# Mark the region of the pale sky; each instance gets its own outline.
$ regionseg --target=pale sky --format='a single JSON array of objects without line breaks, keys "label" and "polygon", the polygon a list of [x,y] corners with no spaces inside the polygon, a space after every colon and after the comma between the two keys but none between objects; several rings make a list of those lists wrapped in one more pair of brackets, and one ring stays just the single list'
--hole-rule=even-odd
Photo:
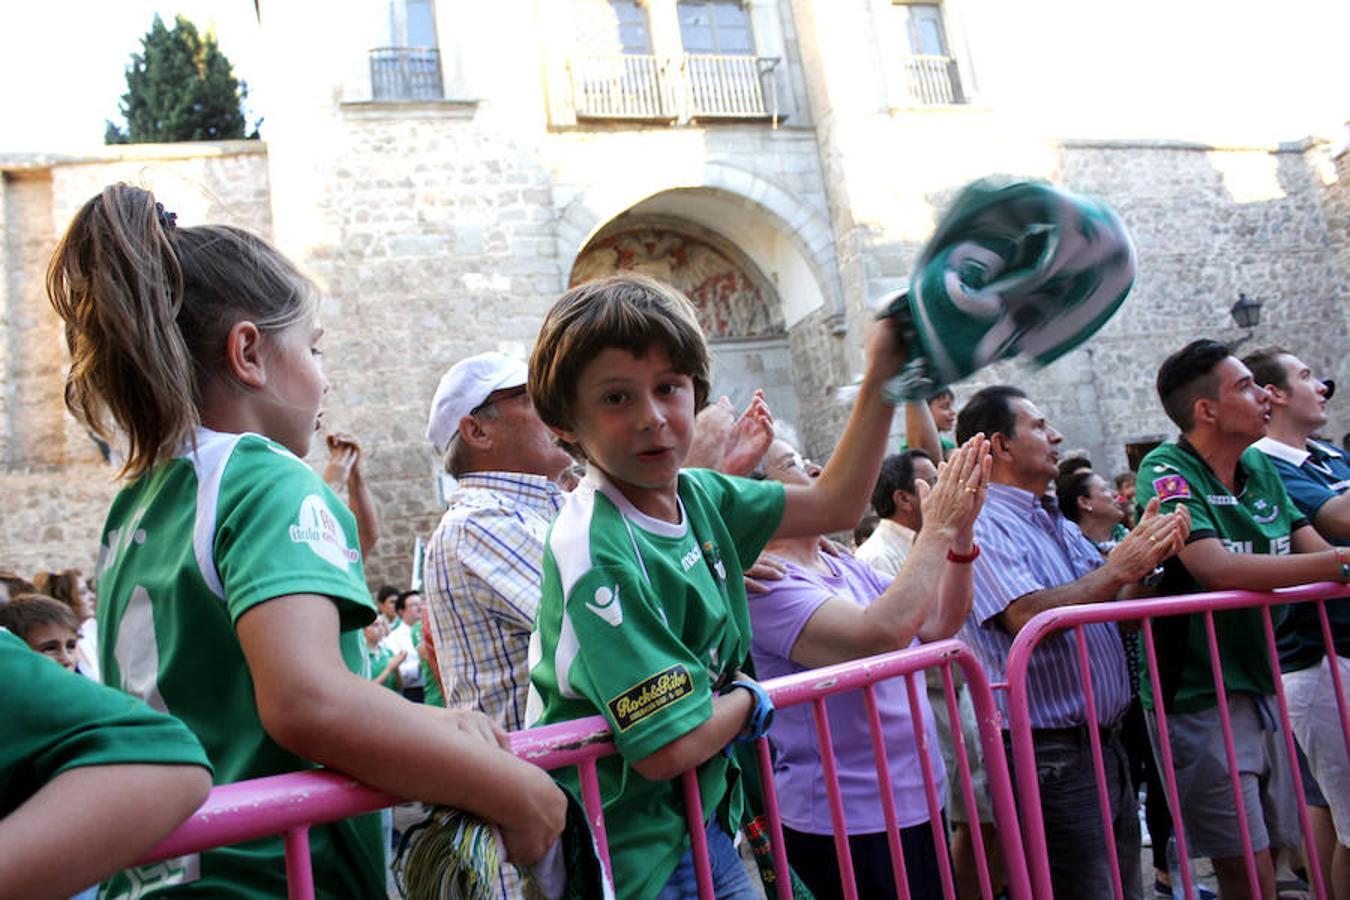
[{"label": "pale sky", "polygon": [[[1274,7],[1251,0],[1137,0],[1126,6],[1102,0],[962,0],[983,104],[1040,125],[1053,137],[1130,137],[1272,143],[1318,134],[1341,144],[1350,134],[1342,124],[1350,117],[1350,86],[1345,78],[1346,34],[1350,32],[1350,0],[1288,0]],[[0,152],[73,152],[101,147],[107,118],[119,122],[118,101],[125,88],[124,69],[157,11],[167,22],[181,12],[204,30],[214,26],[221,47],[250,91],[245,112],[249,125],[267,114],[265,61],[253,0],[1,0],[5,5],[0,51]],[[1038,49],[1006,36],[1026,29],[1034,25]],[[303,66],[305,54],[324,50],[295,43],[296,65]],[[340,0],[344,3],[373,4],[388,0]]]},{"label": "pale sky", "polygon": [[235,75],[248,82],[250,93],[245,110],[249,128],[266,110],[261,76],[261,40],[252,0],[69,0],[63,2],[5,2],[4,23],[0,30],[0,129],[0,151],[68,151],[102,146],[106,119],[124,125],[118,110],[119,99],[126,90],[125,69],[158,12],[168,25],[181,12],[203,31],[214,26],[220,47],[233,64]]}]

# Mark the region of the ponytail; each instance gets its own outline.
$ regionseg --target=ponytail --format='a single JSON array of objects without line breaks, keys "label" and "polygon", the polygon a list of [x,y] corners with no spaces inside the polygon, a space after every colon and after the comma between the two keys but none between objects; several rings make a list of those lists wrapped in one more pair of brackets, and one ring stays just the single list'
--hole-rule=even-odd
[{"label": "ponytail", "polygon": [[53,307],[66,324],[66,338],[72,361],[66,385],[66,403],[72,414],[101,439],[114,443],[114,424],[126,437],[128,452],[120,475],[135,477],[182,451],[200,422],[201,391],[208,380],[223,373],[226,337],[235,323],[248,318],[264,332],[281,330],[314,309],[314,286],[268,242],[244,230],[226,226],[176,227],[174,214],[165,213],[150,192],[122,183],[109,186],[80,209],[57,247],[47,273],[47,290]]}]

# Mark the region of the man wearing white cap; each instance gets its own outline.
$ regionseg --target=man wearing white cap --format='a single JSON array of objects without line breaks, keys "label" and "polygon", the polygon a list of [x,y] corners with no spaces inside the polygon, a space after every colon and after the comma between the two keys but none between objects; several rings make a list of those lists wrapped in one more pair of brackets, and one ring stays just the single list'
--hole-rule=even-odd
[{"label": "man wearing white cap", "polygon": [[452,366],[441,379],[430,408],[427,435],[459,483],[427,548],[425,592],[447,706],[480,710],[510,731],[522,727],[528,678],[527,651],[540,593],[544,536],[563,499],[555,480],[574,462],[539,419],[526,392],[527,369],[522,361],[491,351],[471,357]]},{"label": "man wearing white cap", "polygon": [[[510,731],[522,728],[528,685],[528,647],[539,601],[545,535],[564,497],[554,480],[574,463],[535,413],[526,390],[527,372],[524,362],[495,351],[469,357],[452,366],[441,379],[430,407],[427,435],[458,484],[448,501],[448,509],[431,538],[426,554],[424,594],[447,708],[477,709]],[[499,878],[502,897],[522,896],[514,866],[503,866]]]}]

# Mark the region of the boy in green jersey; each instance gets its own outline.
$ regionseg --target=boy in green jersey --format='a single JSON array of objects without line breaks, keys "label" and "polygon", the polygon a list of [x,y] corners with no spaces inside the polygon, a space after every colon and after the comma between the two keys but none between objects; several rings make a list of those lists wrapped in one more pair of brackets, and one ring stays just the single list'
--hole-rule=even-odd
[{"label": "boy in green jersey", "polygon": [[78,638],[78,628],[74,614],[64,603],[44,594],[31,593],[18,595],[10,602],[0,606],[0,627],[5,628],[26,642],[31,649],[51,659],[64,668],[75,672]]},{"label": "boy in green jersey", "polygon": [[[541,603],[531,643],[530,724],[547,724],[601,713],[609,722],[620,755],[599,760],[615,887],[621,897],[689,896],[695,882],[677,774],[697,770],[717,897],[752,896],[729,837],[739,825],[743,801],[736,762],[720,752],[731,740],[762,734],[771,708],[761,689],[740,673],[751,643],[742,573],[772,536],[806,536],[851,527],[862,512],[879,468],[892,415],[880,388],[904,360],[888,321],[880,324],[869,337],[869,364],[847,427],[829,465],[813,484],[788,486],[681,468],[689,451],[695,415],[709,395],[709,352],[690,303],[673,289],[642,276],[618,276],[578,286],[563,296],[546,316],[529,367],[529,394],[539,416],[567,446],[589,462],[586,478],[569,496],[550,530],[545,553]],[[557,777],[575,789],[576,771],[565,769]]]},{"label": "boy in green jersey", "polygon": [[[1269,398],[1244,364],[1219,342],[1198,339],[1164,360],[1157,377],[1157,389],[1166,413],[1183,433],[1177,442],[1159,445],[1140,462],[1136,500],[1141,507],[1157,495],[1165,512],[1185,504],[1193,520],[1190,536],[1181,553],[1167,561],[1159,593],[1169,595],[1226,589],[1266,590],[1314,581],[1347,580],[1346,564],[1295,507],[1268,459],[1251,445],[1267,432]],[[1194,615],[1157,622],[1159,684],[1146,676],[1140,692],[1146,711],[1165,702],[1177,776],[1177,799],[1192,855],[1212,857],[1222,897],[1251,897],[1228,771],[1220,730],[1203,617]],[[1274,685],[1259,609],[1240,609],[1214,615],[1249,828],[1263,894],[1273,898],[1275,883],[1270,847],[1299,844],[1288,757],[1275,718]],[[1156,719],[1149,715],[1150,730],[1157,750]]]}]

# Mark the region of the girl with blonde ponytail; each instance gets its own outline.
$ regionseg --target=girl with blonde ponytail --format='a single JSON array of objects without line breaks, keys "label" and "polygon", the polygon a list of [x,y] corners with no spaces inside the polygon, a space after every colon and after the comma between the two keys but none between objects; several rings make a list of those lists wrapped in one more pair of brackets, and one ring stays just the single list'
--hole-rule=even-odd
[{"label": "girl with blonde ponytail", "polygon": [[[363,678],[362,628],[376,613],[364,582],[355,518],[302,460],[320,423],[328,384],[321,366],[315,286],[263,238],[229,226],[182,226],[145,190],[123,184],[109,186],[80,209],[57,248],[46,279],[51,302],[65,323],[72,363],[65,392],[70,411],[97,435],[125,446],[124,487],[115,499],[102,535],[98,580],[102,680],[182,719],[204,744],[218,784],[326,765],[397,795],[460,808],[499,825],[509,857],[526,864],[540,857],[562,829],[566,801],[547,774],[507,753],[505,734],[481,715],[415,705]],[[110,895],[276,896],[286,893],[279,837],[125,872],[109,883]],[[315,887],[322,896],[383,897],[387,879],[378,817],[366,816],[312,829]]]}]

